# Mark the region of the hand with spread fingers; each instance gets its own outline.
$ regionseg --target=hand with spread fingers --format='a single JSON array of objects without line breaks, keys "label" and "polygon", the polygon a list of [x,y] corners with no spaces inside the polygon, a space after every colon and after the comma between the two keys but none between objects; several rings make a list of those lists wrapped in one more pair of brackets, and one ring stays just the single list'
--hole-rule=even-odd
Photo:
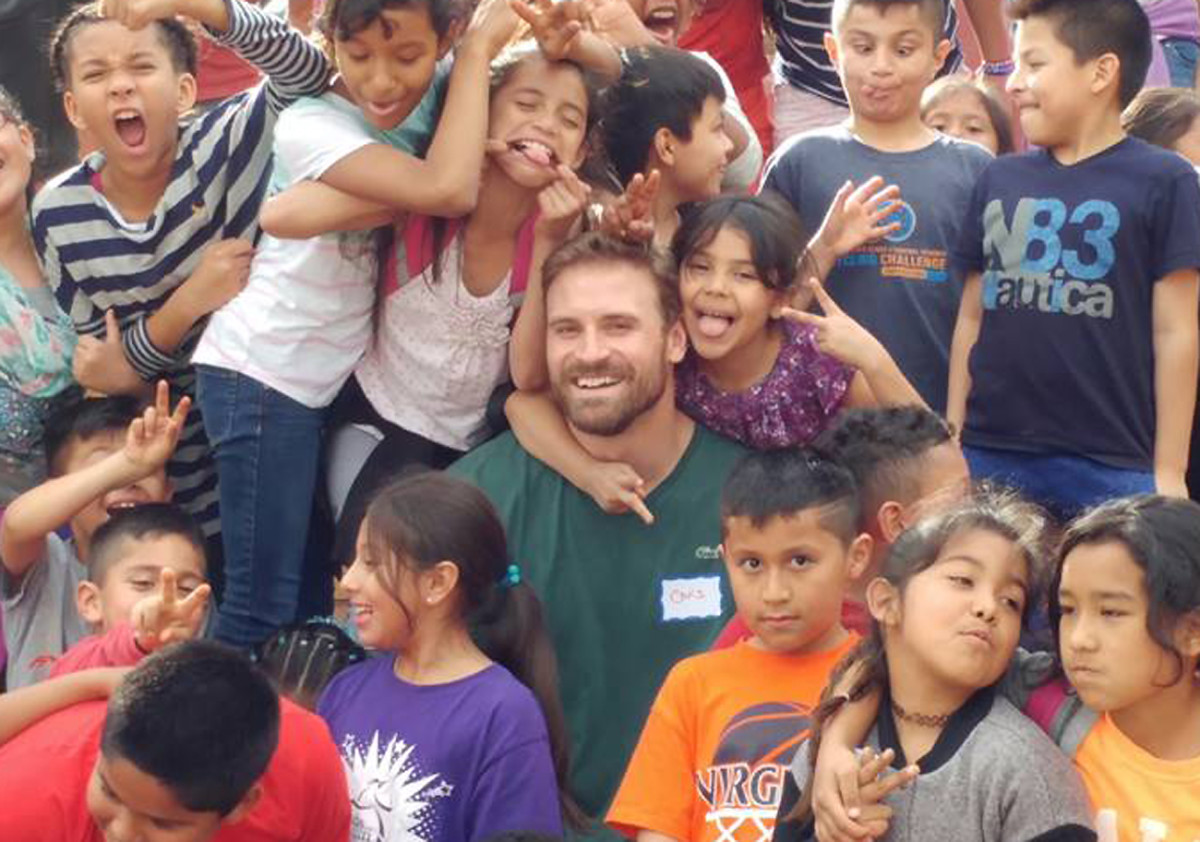
[{"label": "hand with spread fingers", "polygon": [[191,404],[189,397],[181,398],[173,413],[169,406],[169,389],[166,381],[158,381],[155,403],[144,411],[141,417],[134,419],[128,429],[122,453],[130,468],[132,482],[151,474],[163,467],[172,456],[183,429]]},{"label": "hand with spread fingers", "polygon": [[134,606],[132,620],[138,646],[147,653],[155,651],[163,646],[197,637],[203,625],[211,588],[208,584],[202,584],[181,599],[179,595],[175,571],[169,568],[163,568],[160,573],[158,591],[138,601]]},{"label": "hand with spread fingers", "polygon": [[601,218],[600,229],[605,233],[632,242],[651,242],[654,235],[653,207],[660,183],[660,173],[653,169],[648,176],[637,174],[633,177],[623,193],[613,202],[605,207]]},{"label": "hand with spread fingers", "polygon": [[861,370],[869,370],[888,356],[880,341],[841,309],[816,279],[810,279],[809,286],[824,315],[787,308],[782,311],[783,316],[796,323],[809,325],[815,328],[817,346],[820,351],[848,365]]},{"label": "hand with spread fingers", "polygon": [[587,8],[581,0],[562,0],[556,3],[552,0],[510,0],[513,11],[528,25],[543,54],[550,60],[557,61],[568,59],[577,46],[586,25]]},{"label": "hand with spread fingers", "polygon": [[857,186],[849,180],[838,190],[828,209],[817,236],[813,240],[808,254],[817,262],[820,274],[827,275],[838,259],[860,247],[885,237],[899,229],[900,221],[890,220],[896,209],[896,203],[900,197],[900,188],[895,185],[886,185],[881,177],[875,176]]}]

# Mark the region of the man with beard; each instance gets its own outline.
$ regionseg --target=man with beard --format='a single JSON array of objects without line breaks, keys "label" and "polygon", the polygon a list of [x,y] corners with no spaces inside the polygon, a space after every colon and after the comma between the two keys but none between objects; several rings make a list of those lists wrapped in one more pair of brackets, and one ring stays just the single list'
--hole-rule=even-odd
[{"label": "man with beard", "polygon": [[643,498],[656,520],[648,526],[635,513],[605,514],[590,497],[525,451],[510,432],[472,452],[449,469],[481,487],[495,504],[507,528],[510,559],[542,598],[558,658],[562,696],[572,736],[573,792],[590,815],[601,816],[617,786],[651,703],[668,669],[680,658],[708,647],[733,611],[733,604],[721,576],[719,497],[724,478],[745,449],[697,425],[675,407],[673,369],[687,348],[674,269],[653,252],[594,233],[569,241],[546,260],[543,270],[547,331],[546,352],[552,392],[574,437],[593,458],[630,464],[644,480]]}]

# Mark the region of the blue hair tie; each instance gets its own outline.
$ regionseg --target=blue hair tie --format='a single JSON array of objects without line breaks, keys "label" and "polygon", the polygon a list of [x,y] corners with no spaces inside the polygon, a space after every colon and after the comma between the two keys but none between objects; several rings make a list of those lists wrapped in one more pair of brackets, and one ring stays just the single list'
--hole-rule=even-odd
[{"label": "blue hair tie", "polygon": [[511,588],[517,585],[521,582],[520,567],[516,564],[512,562],[507,568],[499,583],[501,587]]}]

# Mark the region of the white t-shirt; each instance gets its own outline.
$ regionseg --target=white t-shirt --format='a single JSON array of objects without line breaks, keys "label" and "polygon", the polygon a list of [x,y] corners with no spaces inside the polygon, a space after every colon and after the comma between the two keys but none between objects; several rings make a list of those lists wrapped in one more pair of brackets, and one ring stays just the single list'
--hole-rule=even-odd
[{"label": "white t-shirt", "polygon": [[732,82],[723,67],[709,53],[691,50],[691,54],[701,59],[713,69],[720,78],[725,92],[725,100],[723,108],[727,115],[739,123],[748,139],[747,147],[735,158],[729,161],[721,188],[726,192],[742,193],[748,191],[754,184],[757,179],[763,163],[763,151],[756,132],[743,110]]},{"label": "white t-shirt", "polygon": [[[193,356],[193,362],[236,371],[258,381],[311,408],[325,407],[332,401],[370,342],[375,270],[374,250],[367,233],[328,234],[305,240],[280,240],[265,234],[257,247],[246,289],[213,315]],[[367,144],[384,141],[382,135],[368,124],[357,107],[331,91],[319,98],[302,100],[280,114],[275,135],[276,187],[319,178],[334,164]]]},{"label": "white t-shirt", "polygon": [[462,233],[456,234],[443,251],[440,281],[434,282],[432,266],[408,280],[404,250],[398,250],[396,265],[400,285],[387,296],[376,339],[356,369],[357,380],[376,411],[387,421],[442,445],[466,451],[484,439],[486,407],[494,389],[508,378],[508,346],[515,307],[510,295],[512,271],[490,293],[478,298],[462,282]]}]

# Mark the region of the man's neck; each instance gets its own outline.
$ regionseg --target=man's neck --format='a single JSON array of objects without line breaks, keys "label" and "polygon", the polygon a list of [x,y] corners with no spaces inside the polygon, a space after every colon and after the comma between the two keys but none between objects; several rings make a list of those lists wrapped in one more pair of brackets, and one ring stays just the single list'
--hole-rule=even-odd
[{"label": "man's neck", "polygon": [[170,181],[171,175],[170,159],[143,176],[121,172],[109,162],[99,172],[104,196],[120,213],[126,221],[138,223],[149,219],[157,207]]},{"label": "man's neck", "polygon": [[917,113],[897,121],[881,122],[872,121],[852,113],[847,124],[852,134],[864,144],[881,152],[903,153],[917,151],[926,147],[937,139],[937,133],[925,125]]},{"label": "man's neck", "polygon": [[1085,116],[1071,139],[1051,147],[1050,152],[1056,161],[1065,166],[1071,166],[1099,154],[1124,140],[1127,136],[1121,126],[1119,114],[1106,110],[1095,115]]},{"label": "man's neck", "polygon": [[595,459],[612,462],[623,462],[633,467],[644,483],[648,493],[672,473],[690,444],[695,432],[695,423],[676,408],[674,401],[674,388],[672,383],[657,404],[642,414],[622,433],[612,436],[601,436],[585,433],[571,426],[571,431],[584,449]]}]

